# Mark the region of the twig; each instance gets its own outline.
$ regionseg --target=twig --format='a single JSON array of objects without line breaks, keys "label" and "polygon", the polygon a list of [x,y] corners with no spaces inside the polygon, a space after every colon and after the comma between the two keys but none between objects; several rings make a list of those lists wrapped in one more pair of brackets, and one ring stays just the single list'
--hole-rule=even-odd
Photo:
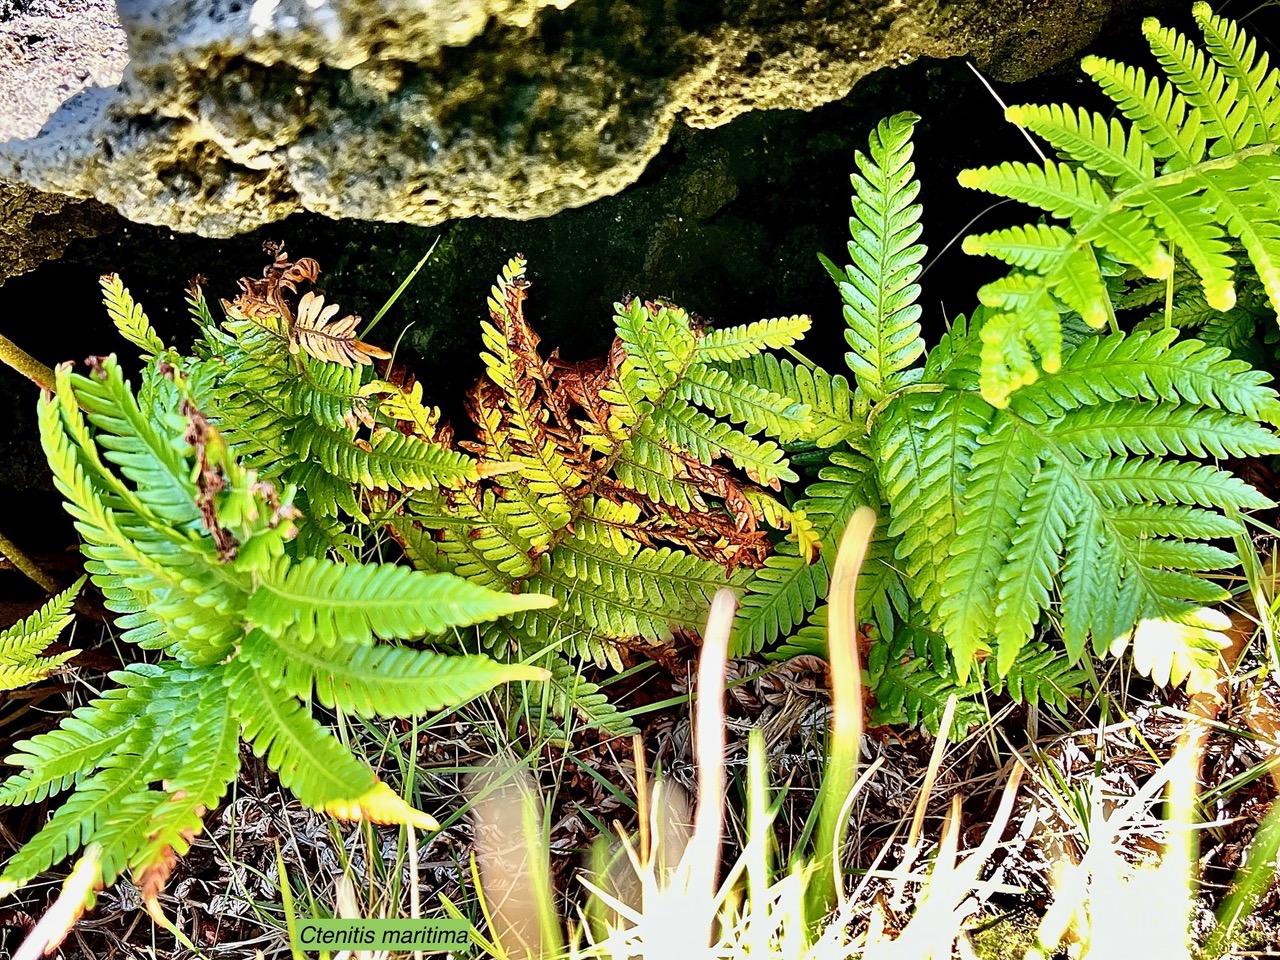
[{"label": "twig", "polygon": [[55,376],[53,370],[30,355],[5,336],[0,335],[0,361],[26,377],[40,387],[51,392],[54,390]]},{"label": "twig", "polygon": [[50,593],[57,593],[63,588],[56,580],[46,573],[15,544],[0,531],[0,554],[16,568],[34,582]]}]

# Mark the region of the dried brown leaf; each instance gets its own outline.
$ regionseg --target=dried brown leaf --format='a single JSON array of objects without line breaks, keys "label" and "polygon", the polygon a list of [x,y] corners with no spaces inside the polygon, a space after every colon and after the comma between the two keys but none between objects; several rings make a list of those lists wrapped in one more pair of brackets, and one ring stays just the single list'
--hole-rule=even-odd
[{"label": "dried brown leaf", "polygon": [[304,350],[312,357],[323,362],[332,362],[348,367],[358,364],[369,365],[376,359],[390,359],[390,354],[383,349],[359,340],[355,328],[361,318],[352,314],[334,320],[340,309],[337,304],[326,305],[323,296],[311,290],[301,297],[292,329],[291,351]]}]

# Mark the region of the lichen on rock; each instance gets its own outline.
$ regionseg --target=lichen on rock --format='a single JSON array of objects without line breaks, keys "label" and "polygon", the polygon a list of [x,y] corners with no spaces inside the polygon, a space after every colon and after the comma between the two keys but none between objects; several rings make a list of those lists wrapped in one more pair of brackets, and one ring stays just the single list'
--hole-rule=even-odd
[{"label": "lichen on rock", "polygon": [[304,209],[336,217],[430,225],[465,216],[540,217],[616,192],[636,179],[679,121],[702,127],[721,125],[746,109],[811,107],[844,96],[859,78],[878,68],[922,57],[971,55],[994,74],[1017,78],[1039,71],[1078,50],[1126,0],[811,0],[723,0],[326,0],[119,0],[132,58],[120,87],[87,91],[66,104],[36,139],[0,144],[0,176],[49,191],[99,199],[134,221],[227,237]]}]

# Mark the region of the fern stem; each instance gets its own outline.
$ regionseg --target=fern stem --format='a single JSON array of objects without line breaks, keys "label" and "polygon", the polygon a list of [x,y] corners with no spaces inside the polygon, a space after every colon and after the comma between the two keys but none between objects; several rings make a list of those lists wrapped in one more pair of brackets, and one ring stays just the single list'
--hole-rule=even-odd
[{"label": "fern stem", "polygon": [[940,393],[946,391],[947,385],[940,383],[913,383],[902,387],[887,395],[873,407],[868,415],[867,424],[867,436],[871,433],[876,421],[892,401],[903,395],[911,393]]},{"label": "fern stem", "polygon": [[810,359],[792,345],[785,345],[782,349],[800,364],[811,370],[815,370],[819,369],[816,363]]},{"label": "fern stem", "polygon": [[[1111,296],[1108,294],[1103,297],[1109,329],[1112,334],[1120,334],[1120,329]],[[1085,249],[1089,256],[1095,271],[1101,276],[1101,271],[1096,252],[1092,245],[1086,245]],[[1171,277],[1173,273],[1171,269],[1169,273]]]},{"label": "fern stem", "polygon": [[8,338],[0,334],[0,361],[27,378],[43,389],[53,393],[55,377],[53,370],[33,357]]},{"label": "fern stem", "polygon": [[15,544],[0,531],[0,555],[10,562],[15,568],[45,590],[51,593],[57,593],[62,589],[61,585],[42,569]]}]

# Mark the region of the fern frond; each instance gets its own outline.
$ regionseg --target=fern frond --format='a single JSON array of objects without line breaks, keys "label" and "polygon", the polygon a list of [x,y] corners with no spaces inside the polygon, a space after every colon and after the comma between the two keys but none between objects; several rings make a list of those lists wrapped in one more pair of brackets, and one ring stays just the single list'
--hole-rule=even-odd
[{"label": "fern frond", "polygon": [[[129,641],[165,653],[154,665],[138,664],[113,677],[122,685],[66,719],[58,729],[19,744],[9,760],[22,768],[0,787],[3,803],[31,802],[74,787],[46,827],[10,860],[0,890],[12,889],[90,842],[98,881],[110,883],[127,865],[152,900],[238,770],[240,729],[301,799],[335,815],[430,827],[435,822],[406,805],[313,719],[300,697],[404,715],[520,677],[541,679],[545,672],[476,658],[455,662],[439,655],[368,646],[376,636],[410,637],[546,605],[550,598],[499,594],[445,573],[430,575],[390,565],[340,564],[285,548],[294,531],[294,487],[265,482],[239,462],[224,437],[192,401],[193,394],[216,400],[207,359],[192,377],[175,353],[151,360],[135,397],[113,356],[102,361],[91,379],[58,369],[55,393],[40,398],[40,435],[56,483],[84,541],[86,566]],[[24,624],[0,635],[0,657],[35,652],[69,621],[70,591]],[[359,380],[322,377],[307,396],[307,423],[321,432]],[[253,658],[261,626],[293,641],[290,659]],[[314,637],[316,645],[343,643],[342,656],[298,666]],[[297,410],[276,394],[280,424]],[[385,454],[375,433],[367,452]],[[323,484],[310,484],[310,496],[325,495]],[[286,685],[303,673],[296,695]]]},{"label": "fern frond", "polygon": [[797,364],[787,358],[780,358],[772,354],[760,354],[729,364],[728,369],[731,374],[759,385],[775,394],[796,398],[808,407],[812,428],[807,438],[820,448],[834,447],[861,436],[863,429],[856,421],[853,412],[853,395],[848,382],[843,376],[830,374],[820,368]]},{"label": "fern frond", "polygon": [[40,656],[74,618],[71,609],[77,595],[84,582],[82,577],[71,587],[52,598],[27,618],[0,632],[0,691],[43,680],[77,654],[74,650],[50,656]]},{"label": "fern frond", "polygon": [[1111,655],[1120,655],[1131,643],[1133,662],[1138,671],[1161,686],[1186,684],[1189,693],[1204,693],[1216,690],[1221,674],[1221,652],[1230,646],[1231,642],[1225,631],[1231,628],[1230,618],[1220,611],[1201,608],[1187,611],[1177,618],[1147,618],[1142,620],[1131,633],[1119,635],[1109,648]]},{"label": "fern frond", "polygon": [[661,304],[652,311],[636,297],[626,304],[615,304],[615,329],[638,376],[640,388],[648,399],[655,401],[679,381],[696,354],[697,341],[683,312]]},{"label": "fern frond", "polygon": [[142,822],[126,832],[121,831],[112,850],[112,838],[99,833],[94,839],[104,847],[104,862],[128,863],[145,898],[155,896],[167,880],[175,858],[184,855],[203,826],[203,815],[219,803],[240,768],[239,729],[226,695],[220,670],[191,671],[180,679],[184,694],[162,741],[162,750],[171,760],[163,772],[164,792]]},{"label": "fern frond", "polygon": [[988,719],[984,706],[971,699],[981,692],[981,684],[976,680],[963,683],[956,681],[948,663],[936,664],[928,654],[929,641],[924,631],[912,626],[906,626],[872,646],[866,667],[869,685],[875,692],[875,702],[868,719],[874,725],[900,724],[922,728],[936,736],[949,698],[954,695],[957,699],[956,712],[952,722],[951,735],[958,738]]},{"label": "fern frond", "polygon": [[358,760],[317,722],[296,699],[276,687],[245,660],[229,664],[225,672],[226,695],[241,726],[243,737],[280,777],[281,784],[305,804],[315,809],[325,810],[333,805],[358,799],[374,789],[378,781],[372,770]]},{"label": "fern frond", "polygon": [[110,273],[101,277],[99,281],[109,316],[122,336],[141,350],[145,360],[164,352],[166,348],[147,318],[140,305],[135,302],[117,274]]},{"label": "fern frond", "polygon": [[[733,632],[732,651],[736,657],[759,651],[788,635],[825,600],[841,532],[858,506],[878,505],[881,497],[875,483],[874,470],[869,460],[846,451],[832,454],[831,465],[819,471],[819,482],[810,485],[793,509],[804,511],[822,545],[820,555],[811,562],[796,543],[788,540],[779,545],[749,582],[740,603]],[[883,631],[892,628],[892,607],[882,606],[894,589],[888,582],[881,583],[881,573],[892,572],[891,546],[878,530],[864,567],[863,576],[859,583],[858,609],[863,615],[874,613]]]},{"label": "fern frond", "polygon": [[4,762],[23,769],[8,777],[0,787],[0,805],[18,805],[37,802],[66,789],[122,744],[141,715],[164,674],[164,669],[147,664],[136,664],[110,675],[118,685],[83,707],[77,708],[53,730],[15,743]]},{"label": "fern frond", "polygon": [[1204,34],[1206,46],[1225,75],[1236,83],[1241,97],[1248,108],[1252,122],[1253,142],[1266,142],[1273,139],[1276,127],[1280,120],[1280,73],[1270,68],[1268,54],[1234,22],[1213,14],[1209,3],[1199,2],[1193,5],[1193,16]]},{"label": "fern frond", "polygon": [[543,726],[559,721],[558,729],[565,742],[571,741],[571,717],[588,728],[608,736],[625,737],[637,733],[634,723],[609,701],[598,685],[586,679],[581,670],[564,658],[553,654],[548,656],[545,661],[550,676],[545,683],[531,694],[529,704]]},{"label": "fern frond", "polygon": [[479,479],[475,462],[464,454],[387,428],[376,429],[367,441],[361,442],[346,433],[324,429],[318,426],[299,425],[294,433],[292,448],[295,455],[302,459],[313,459],[329,473],[350,483],[357,483],[367,489],[428,489],[440,486],[457,487]]},{"label": "fern frond", "polygon": [[[1245,450],[1280,451],[1275,433],[1255,421],[1274,419],[1276,394],[1261,384],[1267,377],[1195,341],[1173,342],[1174,331],[1087,340],[1065,360],[1062,370],[1023,390],[977,434],[956,504],[955,535],[932,571],[942,581],[936,615],[963,679],[979,650],[995,647],[995,668],[1003,676],[1013,665],[1061,582],[1063,630],[1073,657],[1080,653],[1087,632],[1103,647],[1144,619],[1179,622],[1202,605],[1226,596],[1223,590],[1199,574],[1233,565],[1235,557],[1202,541],[1233,526],[1222,515],[1204,516],[1210,506],[1226,512],[1263,507],[1271,502],[1242,481],[1215,467],[1167,458],[1169,454],[1241,455]],[[916,496],[901,486],[888,490],[897,517],[918,520]],[[903,444],[936,442],[900,426]]]},{"label": "fern frond", "polygon": [[626,542],[625,553],[619,552],[619,541],[611,529],[602,503],[575,525],[574,533],[556,552],[543,558],[543,568],[528,581],[528,589],[554,597],[567,613],[577,617],[596,634],[615,638],[640,637],[654,641],[670,641],[673,626],[696,633],[701,627],[711,600],[718,589],[745,581],[743,573],[729,576],[720,565],[668,548],[649,548]]},{"label": "fern frond", "polygon": [[[490,490],[479,496],[479,503],[460,496],[447,501],[440,497],[418,493],[408,501],[407,510],[415,523],[393,521],[393,526],[418,569],[449,571],[482,585],[503,588],[534,572],[532,536],[543,530],[538,517],[524,514],[522,501],[500,501]],[[441,531],[440,538],[431,537],[426,530]],[[534,534],[526,533],[532,527]]]},{"label": "fern frond", "polygon": [[1015,273],[982,289],[981,300],[1002,313],[984,327],[983,395],[999,407],[1012,395],[1058,365],[1062,319],[1073,311],[1093,326],[1115,325],[1104,277],[1134,267],[1151,278],[1166,279],[1173,264],[1165,245],[1177,251],[1200,280],[1206,305],[1217,311],[1230,311],[1237,301],[1235,243],[1242,247],[1274,306],[1280,308],[1280,230],[1272,213],[1280,196],[1276,94],[1280,79],[1235,24],[1213,16],[1206,5],[1197,14],[1208,51],[1150,18],[1144,24],[1145,35],[1168,81],[1150,77],[1141,69],[1091,56],[1081,65],[1132,124],[1064,106],[1014,106],[1007,111],[1008,119],[1043,136],[1072,163],[1010,164],[962,172],[961,183],[1029,203],[1068,223],[1064,226],[1030,225],[966,240],[969,252],[994,255],[1014,265]]},{"label": "fern frond", "polygon": [[1203,133],[1211,142],[1210,155],[1220,156],[1233,150],[1249,146],[1255,133],[1256,120],[1251,116],[1248,103],[1238,99],[1239,91],[1237,82],[1228,79],[1220,69],[1214,59],[1195,47],[1189,39],[1175,30],[1163,27],[1152,17],[1143,23],[1143,33],[1166,74],[1192,107],[1198,110],[1204,122]]},{"label": "fern frond", "polygon": [[748,379],[735,377],[724,370],[693,363],[675,391],[681,399],[704,407],[736,424],[742,424],[749,435],[765,432],[783,442],[808,438],[814,429],[808,407],[793,396],[763,388]]},{"label": "fern frond", "polygon": [[1065,709],[1068,700],[1080,696],[1088,673],[1073,666],[1075,661],[1041,642],[1032,642],[1022,647],[1009,665],[1005,675],[1001,675],[995,658],[989,658],[986,663],[985,677],[990,694],[997,695],[1003,692],[1016,702],[1030,705],[1047,704],[1060,710]]},{"label": "fern frond", "polygon": [[1205,157],[1207,145],[1203,119],[1198,110],[1179,95],[1173,87],[1155,78],[1149,80],[1144,69],[1096,57],[1086,57],[1081,62],[1081,69],[1093,79],[1135,125],[1158,160],[1164,161],[1167,170],[1175,172],[1200,163]]},{"label": "fern frond", "polygon": [[916,377],[908,371],[925,351],[918,324],[921,309],[915,302],[919,294],[918,279],[925,248],[916,242],[921,234],[920,205],[913,202],[920,191],[913,174],[911,132],[919,117],[905,112],[881,121],[870,138],[869,156],[859,152],[854,157],[860,172],[852,175],[854,216],[850,218],[849,266],[842,271],[826,259],[823,263],[836,281],[845,304],[846,338],[852,350],[845,358],[861,389],[876,403]]},{"label": "fern frond", "polygon": [[992,409],[975,393],[950,390],[940,395],[916,394],[899,398],[883,419],[884,426],[877,432],[880,481],[892,512],[888,532],[899,539],[896,554],[926,617],[933,618],[942,599],[947,558],[962,517],[960,505],[980,440],[990,424]]},{"label": "fern frond", "polygon": [[1016,125],[1036,133],[1069,158],[1114,180],[1116,187],[1123,189],[1151,180],[1155,175],[1155,158],[1143,137],[1136,135],[1118,117],[1107,119],[1100,114],[1067,105],[1028,105],[1012,105],[1006,112],[1006,118]]},{"label": "fern frond", "polygon": [[1090,338],[1079,347],[1066,367],[1028,390],[1025,401],[1020,395],[1010,405],[1011,412],[1034,423],[1078,405],[1094,405],[1123,398],[1188,403],[1219,409],[1261,422],[1280,426],[1280,411],[1274,391],[1262,386],[1271,376],[1229,356],[1224,348],[1211,348],[1194,339],[1179,339],[1177,330],[1164,330],[1153,333],[1139,332],[1131,335]]},{"label": "fern frond", "polygon": [[696,344],[696,354],[699,361],[706,363],[725,363],[744,360],[754,356],[762,356],[765,349],[779,349],[791,346],[798,342],[811,327],[811,319],[806,316],[799,315],[756,321],[748,324],[711,330]]},{"label": "fern frond", "polygon": [[1104,210],[1109,200],[1106,190],[1086,169],[1050,160],[1039,165],[1020,162],[1006,162],[994,167],[977,168],[963,171],[958,179],[961,185],[1033,205],[1055,217],[1077,225],[1087,223]]},{"label": "fern frond", "polygon": [[[150,711],[133,717],[128,733],[110,755],[100,762],[102,769],[78,783],[76,789],[62,804],[40,831],[9,859],[0,878],[0,889],[25,885],[36,876],[72,854],[113,824],[140,825],[164,795],[147,788],[152,768],[161,757],[161,745],[166,717],[163,710],[154,710],[157,701],[152,700]],[[142,845],[141,831],[132,832],[134,849]]]},{"label": "fern frond", "polygon": [[705,465],[711,465],[723,454],[755,481],[763,485],[778,487],[781,481],[795,481],[799,477],[790,467],[784,451],[773,440],[758,441],[742,432],[695,409],[673,394],[664,405],[655,411],[641,434],[657,446],[665,436],[672,443],[690,452]]}]

